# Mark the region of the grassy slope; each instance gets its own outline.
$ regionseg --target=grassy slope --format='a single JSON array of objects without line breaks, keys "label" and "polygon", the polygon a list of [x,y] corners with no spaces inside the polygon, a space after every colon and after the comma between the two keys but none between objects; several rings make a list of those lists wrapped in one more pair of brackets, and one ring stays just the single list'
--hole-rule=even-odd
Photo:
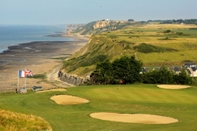
[{"label": "grassy slope", "polygon": [[40,117],[36,117],[31,115],[27,115],[19,113],[12,112],[3,110],[0,110],[0,130],[3,131],[26,131],[47,130],[51,130],[51,128],[49,124],[41,118]]},{"label": "grassy slope", "polygon": [[[195,130],[197,127],[196,123],[197,121],[197,93],[196,95],[197,88],[193,87],[189,89],[179,90],[170,90],[160,89],[153,85],[143,85],[131,85],[113,86],[109,85],[103,86],[86,86],[73,88],[69,88],[67,92],[50,92],[35,94],[37,93],[19,94],[0,94],[0,108],[22,113],[29,114],[37,115],[42,117],[50,123],[54,131],[83,131],[87,130],[92,131],[101,131],[118,130],[131,131],[129,130],[140,131],[156,131]],[[176,118],[180,121],[177,123],[165,125],[153,125],[135,124],[112,122],[99,120],[90,118],[89,114],[94,112],[103,112],[132,113],[144,113],[153,114],[172,117]],[[52,95],[57,95],[59,94],[69,94],[82,97],[90,100],[91,102],[87,104],[75,105],[58,105],[54,102],[49,99]]]},{"label": "grassy slope", "polygon": [[[132,50],[128,52],[124,52],[124,47],[120,47],[118,41],[112,41],[115,39],[100,35],[99,36],[95,36],[91,38],[91,42],[89,43],[78,52],[72,56],[71,57],[67,62],[66,60],[65,69],[68,73],[72,72],[71,73],[77,74],[81,76],[85,76],[89,74],[90,71],[91,73],[93,69],[94,70],[96,63],[99,62],[98,57],[102,55],[106,56],[106,57],[112,61],[113,59],[121,57],[117,55],[128,55],[134,52]],[[104,60],[100,60],[100,62],[102,61]]]},{"label": "grassy slope", "polygon": [[[120,30],[102,33],[103,34],[98,34],[93,36],[88,44],[78,52],[71,57],[70,61],[66,62],[70,64],[67,67],[67,64],[65,68],[69,73],[73,73],[81,76],[85,76],[89,74],[95,67],[96,62],[93,62],[94,64],[83,66],[79,63],[85,63],[90,62],[99,55],[107,55],[108,59],[112,61],[117,58],[124,55],[136,55],[136,58],[140,60],[144,63],[144,66],[159,66],[163,65],[165,66],[182,65],[184,61],[192,61],[197,62],[197,34],[196,30],[189,30],[189,28],[197,28],[196,26],[190,25],[182,25],[178,24],[178,25],[174,24],[170,25],[160,24],[150,24],[148,25],[144,25],[128,26]],[[145,43],[153,45],[157,47],[174,49],[179,51],[167,51],[147,53],[138,52],[137,50],[134,50],[134,47],[140,45],[141,43]],[[169,33],[162,33],[167,30],[173,31]],[[177,32],[182,32],[182,35],[177,34]]]}]

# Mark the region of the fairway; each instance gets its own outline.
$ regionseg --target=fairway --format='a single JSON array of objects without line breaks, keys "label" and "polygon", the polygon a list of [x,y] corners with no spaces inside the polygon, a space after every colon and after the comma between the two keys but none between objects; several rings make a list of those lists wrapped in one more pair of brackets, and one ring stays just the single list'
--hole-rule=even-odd
[{"label": "fairway", "polygon": [[[30,91],[26,94],[20,94],[8,93],[0,95],[0,109],[9,110],[9,111],[18,112],[25,114],[30,114],[42,117],[51,125],[54,131],[110,131],[108,130],[121,131],[166,131],[166,130],[171,131],[187,130],[189,131],[197,129],[196,121],[197,123],[197,87],[193,87],[185,89],[175,90],[162,89],[157,87],[157,85],[134,84],[132,85],[120,85],[86,86],[82,86],[71,88],[64,91],[60,90],[48,92],[39,93],[35,93]],[[131,123],[127,123],[116,121],[117,122],[112,121],[96,119],[91,117],[90,114],[97,112],[108,112],[120,114],[148,114],[156,116],[161,116],[170,117],[178,120],[179,121],[174,123],[168,124],[147,124]],[[89,100],[89,103],[70,105],[59,105],[54,101],[50,99],[52,96],[56,96],[58,95],[67,95],[74,96],[82,98]]]}]

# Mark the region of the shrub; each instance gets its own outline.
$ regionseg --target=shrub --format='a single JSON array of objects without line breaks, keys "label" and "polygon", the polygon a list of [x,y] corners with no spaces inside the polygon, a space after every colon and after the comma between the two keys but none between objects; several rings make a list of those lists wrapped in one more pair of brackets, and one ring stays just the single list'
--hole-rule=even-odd
[{"label": "shrub", "polygon": [[46,75],[44,74],[35,74],[37,75],[33,75],[33,77],[27,77],[30,78],[41,79],[45,79],[46,77]]},{"label": "shrub", "polygon": [[166,30],[162,33],[170,33],[172,31],[168,29],[169,30]]},{"label": "shrub", "polygon": [[164,67],[159,70],[155,70],[151,72],[149,72],[142,74],[141,82],[147,84],[192,84],[193,82],[191,78],[192,77],[190,77],[186,74],[185,70],[182,70],[180,74],[175,74],[172,72],[168,70],[166,70],[168,69]]},{"label": "shrub", "polygon": [[176,32],[177,35],[183,35],[183,33],[181,32]]},{"label": "shrub", "polygon": [[177,50],[170,48],[165,48],[152,45],[144,43],[143,43],[138,46],[136,46],[133,48],[139,52],[146,53],[161,52],[162,52],[169,51],[167,52],[172,51],[177,51]]}]

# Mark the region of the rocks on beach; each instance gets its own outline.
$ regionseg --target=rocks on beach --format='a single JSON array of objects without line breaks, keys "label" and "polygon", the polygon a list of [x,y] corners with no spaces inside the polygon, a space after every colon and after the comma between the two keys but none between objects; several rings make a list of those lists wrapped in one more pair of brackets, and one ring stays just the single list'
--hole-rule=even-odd
[{"label": "rocks on beach", "polygon": [[[0,88],[0,92],[15,92],[15,90],[18,85],[18,81],[19,81],[19,87],[24,87],[25,85],[24,78],[21,78],[18,80],[18,70],[23,70],[28,69],[32,70],[33,74],[42,74],[47,73],[53,69],[53,68],[61,63],[61,59],[58,59],[58,57],[65,58],[77,51],[87,43],[87,40],[82,40],[80,41],[49,41],[33,42],[21,44],[9,47],[8,50],[0,54],[0,84],[1,82]],[[33,85],[34,85],[38,83],[42,84],[40,86],[44,85],[43,86],[43,88],[46,88],[45,84],[48,86],[50,86],[46,83],[42,82],[40,82],[40,79],[33,79],[27,78],[26,81],[27,86],[30,90]],[[50,88],[54,88],[54,87],[47,87],[47,89]]]}]

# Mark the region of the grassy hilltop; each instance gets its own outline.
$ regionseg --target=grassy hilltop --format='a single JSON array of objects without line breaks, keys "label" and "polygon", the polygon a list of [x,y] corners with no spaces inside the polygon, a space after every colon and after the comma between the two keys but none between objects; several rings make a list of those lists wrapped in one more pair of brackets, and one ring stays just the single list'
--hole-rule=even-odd
[{"label": "grassy hilltop", "polygon": [[[128,56],[135,55],[137,59],[142,61],[145,66],[169,66],[182,65],[186,61],[190,61],[197,62],[197,31],[196,33],[197,25],[175,24],[165,24],[151,23],[147,24],[137,23],[127,23],[120,29],[114,29],[104,30],[98,34],[94,34],[90,39],[90,42],[78,52],[73,55],[69,60],[65,62],[64,67],[67,72],[76,74],[80,76],[85,76],[95,69],[96,63],[108,59],[111,61],[122,56],[126,55]],[[91,24],[89,28],[95,26]],[[104,28],[103,26],[100,30]],[[77,30],[74,31],[77,32]]]}]

